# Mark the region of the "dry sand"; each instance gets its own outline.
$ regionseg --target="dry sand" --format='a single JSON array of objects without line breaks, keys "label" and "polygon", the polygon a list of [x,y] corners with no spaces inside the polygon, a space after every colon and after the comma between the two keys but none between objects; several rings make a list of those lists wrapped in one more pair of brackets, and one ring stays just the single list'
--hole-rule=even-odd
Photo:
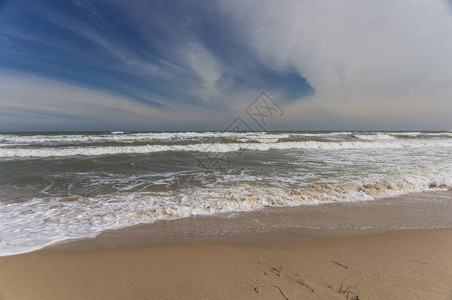
[{"label": "dry sand", "polygon": [[384,233],[296,242],[257,243],[203,242],[87,250],[83,251],[43,250],[25,254],[0,258],[0,298],[7,299],[348,299],[358,296],[362,299],[452,299],[452,229],[397,231]]}]

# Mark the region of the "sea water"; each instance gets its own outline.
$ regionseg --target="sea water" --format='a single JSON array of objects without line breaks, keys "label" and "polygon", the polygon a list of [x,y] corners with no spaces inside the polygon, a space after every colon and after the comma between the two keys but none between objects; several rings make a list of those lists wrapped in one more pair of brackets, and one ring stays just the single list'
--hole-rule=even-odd
[{"label": "sea water", "polygon": [[432,132],[96,132],[0,133],[0,255],[14,254],[34,250],[62,240],[95,236],[105,230],[168,219],[175,219],[195,215],[213,215],[226,212],[256,210],[266,207],[282,207],[323,204],[327,203],[365,201],[429,190],[446,190],[452,188],[452,131]]}]

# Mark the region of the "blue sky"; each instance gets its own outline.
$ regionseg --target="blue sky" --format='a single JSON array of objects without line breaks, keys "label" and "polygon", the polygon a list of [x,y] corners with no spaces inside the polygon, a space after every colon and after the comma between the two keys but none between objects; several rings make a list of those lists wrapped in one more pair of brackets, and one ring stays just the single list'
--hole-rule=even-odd
[{"label": "blue sky", "polygon": [[451,129],[452,61],[452,12],[445,1],[407,1],[397,4],[387,1],[346,1],[340,5],[327,1],[254,1],[222,0],[210,1],[84,0],[62,1],[2,0],[0,4],[0,131],[21,130],[221,130],[251,102],[263,90],[269,93],[285,112],[284,116],[270,124],[269,129]]}]

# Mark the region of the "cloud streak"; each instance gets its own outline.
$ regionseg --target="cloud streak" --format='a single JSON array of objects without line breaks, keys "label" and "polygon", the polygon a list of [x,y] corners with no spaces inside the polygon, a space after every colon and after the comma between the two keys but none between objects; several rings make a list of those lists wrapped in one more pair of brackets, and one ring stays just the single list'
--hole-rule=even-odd
[{"label": "cloud streak", "polygon": [[115,96],[109,93],[85,88],[53,80],[17,73],[0,75],[0,125],[6,130],[24,130],[28,131],[37,129],[46,130],[91,130],[108,130],[113,129],[138,130],[144,126],[149,129],[165,129],[161,126],[172,128],[183,125],[189,124],[194,120],[198,120],[198,124],[208,124],[223,117],[219,113],[213,114],[201,109],[196,112],[192,106],[189,110],[182,106],[173,106],[165,110],[157,109],[144,103],[137,102],[130,98]]}]

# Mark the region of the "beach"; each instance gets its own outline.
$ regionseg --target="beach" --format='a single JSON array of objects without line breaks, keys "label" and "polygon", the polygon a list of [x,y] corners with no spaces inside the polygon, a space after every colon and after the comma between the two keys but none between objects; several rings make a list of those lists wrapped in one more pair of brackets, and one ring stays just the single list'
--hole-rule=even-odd
[{"label": "beach", "polygon": [[[451,191],[422,193],[358,203],[341,203],[285,208],[269,208],[257,211],[227,214],[222,216],[199,216],[139,225],[105,232],[94,238],[65,241],[29,253],[0,257],[0,291],[3,299],[306,299],[407,299],[450,299],[452,295],[452,230],[450,226]],[[401,230],[401,224],[414,226],[416,221],[438,229],[421,229]],[[327,228],[328,223],[335,223],[337,228]],[[265,224],[265,231],[260,224]]]},{"label": "beach", "polygon": [[357,296],[361,299],[450,299],[452,295],[452,229],[399,231],[349,237],[329,238],[300,242],[262,242],[256,243],[236,242],[200,242],[77,251],[59,250],[43,250],[25,254],[0,258],[0,289],[3,299],[350,299]]}]

